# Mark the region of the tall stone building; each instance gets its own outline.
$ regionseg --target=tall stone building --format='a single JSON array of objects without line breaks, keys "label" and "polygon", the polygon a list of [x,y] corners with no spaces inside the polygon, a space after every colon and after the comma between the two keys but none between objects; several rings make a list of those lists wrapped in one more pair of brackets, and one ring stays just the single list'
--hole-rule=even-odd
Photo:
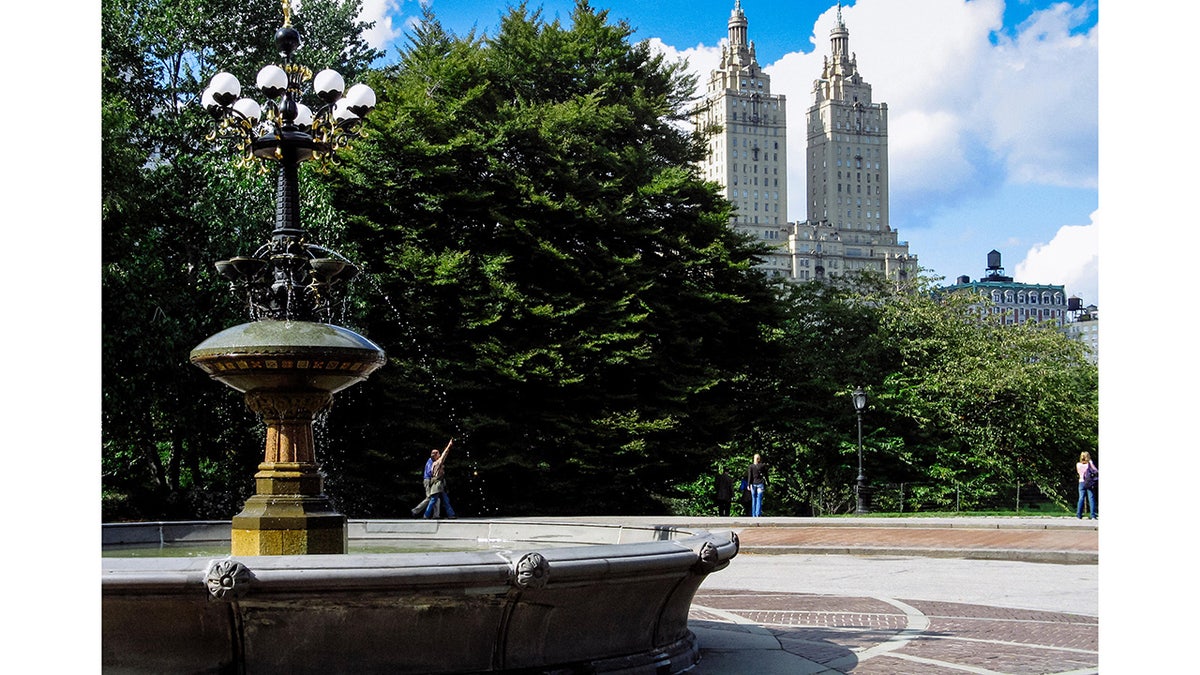
[{"label": "tall stone building", "polygon": [[759,266],[768,274],[800,281],[822,279],[854,270],[872,269],[899,280],[915,274],[918,263],[888,223],[887,104],[873,102],[871,87],[859,73],[855,55],[849,51],[849,36],[838,5],[837,24],[831,35],[831,51],[813,88],[814,102],[806,114],[806,221],[787,222],[786,103],[784,96],[770,93],[770,77],[762,72],[748,36],[748,22],[739,0],[734,1],[720,67],[711,72],[705,95],[693,119],[700,130],[721,129],[708,139],[708,156],[701,168],[706,179],[720,183],[736,209],[731,226],[775,246]]},{"label": "tall stone building", "polygon": [[901,281],[916,273],[919,263],[889,223],[888,104],[873,101],[872,89],[859,72],[856,56],[849,48],[849,32],[844,23],[839,2],[836,25],[831,33],[831,50],[813,87],[813,103],[806,113],[806,204],[808,220],[794,225],[789,246],[792,256],[791,276],[800,281],[857,270],[874,270]]},{"label": "tall stone building", "polygon": [[787,178],[786,103],[784,95],[772,94],[770,76],[762,71],[757,60],[754,43],[748,40],[748,22],[740,1],[736,0],[728,22],[728,39],[723,49],[719,68],[711,71],[704,97],[692,120],[702,130],[720,127],[721,131],[708,137],[708,158],[701,166],[705,178],[720,183],[736,209],[730,225],[735,229],[774,245],[777,252],[766,259],[762,265],[770,274],[783,275],[790,273],[791,261],[787,247],[791,230],[787,222]]}]

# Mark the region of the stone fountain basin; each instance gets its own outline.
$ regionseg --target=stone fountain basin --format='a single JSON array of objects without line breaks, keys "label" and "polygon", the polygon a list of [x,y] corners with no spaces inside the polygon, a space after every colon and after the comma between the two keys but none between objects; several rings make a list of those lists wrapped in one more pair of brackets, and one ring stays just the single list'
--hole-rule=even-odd
[{"label": "stone fountain basin", "polygon": [[190,360],[214,379],[242,392],[265,390],[313,390],[334,393],[363,380],[386,361],[385,352],[368,339],[346,328],[331,324],[300,321],[262,320],[230,327],[212,336],[192,350]]},{"label": "stone fountain basin", "polygon": [[[707,574],[727,566],[739,547],[735,534],[673,528],[496,520],[422,521],[350,521],[347,530],[351,542],[387,542],[431,538],[500,544],[505,548],[467,552],[192,558],[102,558],[102,652],[105,672],[382,673],[582,672],[675,674],[692,667],[700,657],[694,636],[686,626],[693,596]],[[104,527],[105,545],[161,541],[229,540],[229,523],[149,523]]]}]

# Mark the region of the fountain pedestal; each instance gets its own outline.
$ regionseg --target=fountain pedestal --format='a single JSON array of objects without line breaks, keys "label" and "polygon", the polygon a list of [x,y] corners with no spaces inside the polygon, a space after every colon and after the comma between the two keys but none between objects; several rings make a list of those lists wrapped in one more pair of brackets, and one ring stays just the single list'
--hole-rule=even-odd
[{"label": "fountain pedestal", "polygon": [[312,425],[316,415],[329,407],[332,402],[332,394],[321,391],[280,392],[259,390],[246,393],[245,398],[249,408],[261,416],[267,428],[265,458],[255,476],[256,494],[247,501],[243,510],[232,519],[231,555],[278,555],[332,553],[344,553],[346,549],[345,517],[336,511],[330,501],[323,493],[323,483],[315,458],[315,445]]},{"label": "fountain pedestal", "polygon": [[342,327],[315,322],[262,320],[229,328],[209,338],[191,352],[191,361],[215,379],[244,393],[247,406],[260,416],[267,428],[264,457],[255,476],[256,492],[232,520],[231,554],[236,556],[308,554],[338,554],[346,552],[346,520],[323,493],[323,481],[317,464],[313,428],[314,418],[332,405],[333,394],[362,380],[385,362],[384,352],[364,337]]},{"label": "fountain pedestal", "polygon": [[242,511],[232,518],[231,551],[232,556],[316,554],[340,554],[346,552],[346,518],[335,510],[325,495],[272,495],[256,494],[248,499]]}]

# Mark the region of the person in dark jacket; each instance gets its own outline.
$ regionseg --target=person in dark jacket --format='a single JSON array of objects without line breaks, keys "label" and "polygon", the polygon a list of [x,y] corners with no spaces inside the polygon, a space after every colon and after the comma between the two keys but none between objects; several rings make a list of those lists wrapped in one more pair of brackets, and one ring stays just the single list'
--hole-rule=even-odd
[{"label": "person in dark jacket", "polygon": [[440,510],[441,514],[452,519],[456,518],[455,514],[450,505],[448,496],[446,492],[445,465],[453,440],[452,438],[444,450],[439,453],[436,449],[431,451],[431,457],[427,465],[427,470],[429,474],[428,493],[430,501],[426,507],[423,518],[430,519],[435,509]]},{"label": "person in dark jacket", "polygon": [[751,517],[761,517],[763,498],[767,481],[767,466],[762,463],[760,454],[756,453],[753,458],[753,463],[748,467],[746,480],[751,494]]},{"label": "person in dark jacket", "polygon": [[720,469],[715,481],[715,495],[714,499],[717,503],[718,515],[722,517],[728,517],[730,514],[731,503],[734,495],[734,479],[726,470]]}]

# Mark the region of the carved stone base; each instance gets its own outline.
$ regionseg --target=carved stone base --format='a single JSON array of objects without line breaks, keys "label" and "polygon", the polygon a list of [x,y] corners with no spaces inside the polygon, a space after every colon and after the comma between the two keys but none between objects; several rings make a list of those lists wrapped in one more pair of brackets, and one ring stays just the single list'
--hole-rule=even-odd
[{"label": "carved stone base", "polygon": [[270,495],[323,496],[323,480],[315,464],[304,462],[262,462],[259,466],[259,471],[254,475],[257,495]]},{"label": "carved stone base", "polygon": [[325,554],[341,554],[346,552],[346,517],[336,511],[324,495],[309,496],[293,494],[256,494],[248,499],[242,512],[232,518],[231,554],[235,556]]}]

